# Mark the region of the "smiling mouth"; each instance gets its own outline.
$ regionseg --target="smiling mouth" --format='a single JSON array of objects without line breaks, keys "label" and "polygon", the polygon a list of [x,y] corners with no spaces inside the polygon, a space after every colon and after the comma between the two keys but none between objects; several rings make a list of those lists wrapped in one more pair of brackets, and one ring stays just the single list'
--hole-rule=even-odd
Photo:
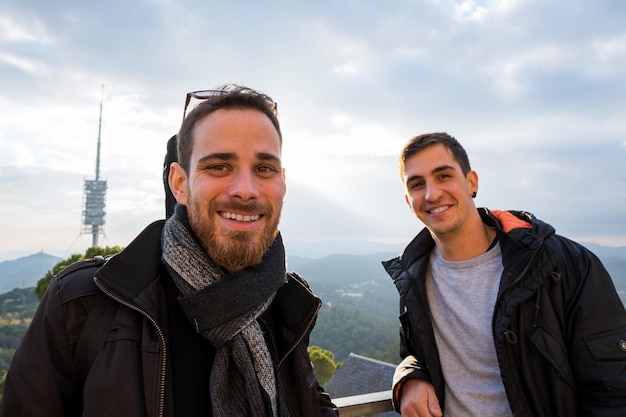
[{"label": "smiling mouth", "polygon": [[259,215],[247,215],[237,214],[229,212],[219,212],[220,216],[226,219],[239,221],[242,222],[253,222],[258,220],[261,216]]},{"label": "smiling mouth", "polygon": [[437,214],[441,213],[445,211],[450,207],[448,206],[441,206],[429,211],[430,214]]}]

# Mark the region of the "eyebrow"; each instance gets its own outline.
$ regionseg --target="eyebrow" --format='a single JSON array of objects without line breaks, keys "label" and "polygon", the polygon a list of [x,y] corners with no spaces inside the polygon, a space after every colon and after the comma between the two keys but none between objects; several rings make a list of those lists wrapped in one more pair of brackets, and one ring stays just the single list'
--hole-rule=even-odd
[{"label": "eyebrow", "polygon": [[[238,159],[237,154],[229,152],[215,152],[217,153],[212,153],[200,158],[197,162],[198,165],[206,163],[212,161],[216,160],[225,161],[234,161]],[[255,154],[256,158],[261,161],[272,161],[277,163],[281,163],[281,159],[277,156],[269,153],[260,152]]]},{"label": "eyebrow", "polygon": [[261,160],[262,161],[271,161],[279,163],[281,163],[281,158],[273,154],[267,153],[257,153],[256,155],[257,159]]}]

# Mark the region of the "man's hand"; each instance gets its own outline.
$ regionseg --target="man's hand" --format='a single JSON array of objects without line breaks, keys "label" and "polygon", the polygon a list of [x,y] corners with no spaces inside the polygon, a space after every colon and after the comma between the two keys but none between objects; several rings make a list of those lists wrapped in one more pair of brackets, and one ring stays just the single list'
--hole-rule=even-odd
[{"label": "man's hand", "polygon": [[410,379],[403,382],[400,388],[400,409],[402,417],[442,417],[443,415],[437,398],[435,393],[434,388],[430,382],[420,379]]}]

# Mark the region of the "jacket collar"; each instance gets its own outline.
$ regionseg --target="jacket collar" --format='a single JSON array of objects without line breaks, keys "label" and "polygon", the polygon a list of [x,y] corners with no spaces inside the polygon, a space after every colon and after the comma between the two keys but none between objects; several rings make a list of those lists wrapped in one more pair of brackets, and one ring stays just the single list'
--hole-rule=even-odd
[{"label": "jacket collar", "polygon": [[161,220],[153,223],[147,227],[120,253],[110,258],[107,262],[96,274],[98,280],[127,300],[134,300],[150,285],[159,277],[161,266],[161,234],[165,220]]},{"label": "jacket collar", "polygon": [[297,273],[291,271],[287,273],[287,282],[278,291],[274,300],[273,305],[282,325],[293,335],[298,335],[306,331],[312,324],[322,303],[321,299],[313,294],[305,280]]},{"label": "jacket collar", "polygon": [[[523,247],[533,249],[537,244],[555,233],[554,227],[538,219],[530,212],[510,210],[506,211],[496,210],[491,211],[486,208],[477,208],[484,223],[498,229],[498,237],[504,253],[507,248],[514,250]],[[388,270],[395,263],[399,261],[402,267],[406,268],[417,260],[430,253],[434,247],[435,243],[428,229],[424,228],[407,246],[399,257],[383,262],[384,267]]]}]

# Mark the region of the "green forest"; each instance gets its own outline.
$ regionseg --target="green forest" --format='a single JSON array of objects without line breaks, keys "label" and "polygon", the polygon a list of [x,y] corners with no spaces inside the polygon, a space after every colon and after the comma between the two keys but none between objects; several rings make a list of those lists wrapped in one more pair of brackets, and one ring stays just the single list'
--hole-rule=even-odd
[{"label": "green forest", "polygon": [[11,291],[0,295],[0,393],[4,386],[5,377],[14,353],[31,321],[39,301],[32,287],[24,289],[15,289]]}]

